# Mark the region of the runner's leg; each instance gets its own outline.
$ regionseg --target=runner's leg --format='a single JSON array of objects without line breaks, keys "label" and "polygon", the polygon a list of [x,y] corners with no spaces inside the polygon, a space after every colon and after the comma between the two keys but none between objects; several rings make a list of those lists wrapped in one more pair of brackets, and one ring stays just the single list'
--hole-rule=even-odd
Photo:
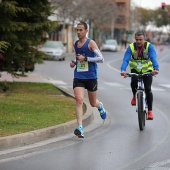
[{"label": "runner's leg", "polygon": [[82,121],[83,111],[83,105],[84,91],[84,87],[75,87],[74,89],[74,93],[76,101],[76,113],[77,121],[78,125],[82,125]]}]

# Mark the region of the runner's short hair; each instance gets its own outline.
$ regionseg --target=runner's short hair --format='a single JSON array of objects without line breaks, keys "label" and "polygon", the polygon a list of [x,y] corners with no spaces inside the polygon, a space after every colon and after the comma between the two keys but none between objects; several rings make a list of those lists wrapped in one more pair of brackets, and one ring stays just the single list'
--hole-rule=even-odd
[{"label": "runner's short hair", "polygon": [[81,21],[76,25],[83,25],[86,30],[88,29],[87,23],[82,21]]}]

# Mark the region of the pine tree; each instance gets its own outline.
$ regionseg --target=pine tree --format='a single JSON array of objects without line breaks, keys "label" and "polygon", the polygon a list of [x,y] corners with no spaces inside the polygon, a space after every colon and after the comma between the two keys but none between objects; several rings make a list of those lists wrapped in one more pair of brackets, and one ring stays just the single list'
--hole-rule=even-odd
[{"label": "pine tree", "polygon": [[43,39],[43,33],[53,31],[57,24],[57,23],[48,19],[48,17],[53,13],[53,8],[50,3],[46,0],[3,0],[0,4],[0,48],[1,56],[3,56],[8,73],[13,73],[12,63],[14,63],[20,67],[24,66],[24,64],[29,63],[42,63],[42,53],[38,51],[36,47],[46,41],[45,36]]}]

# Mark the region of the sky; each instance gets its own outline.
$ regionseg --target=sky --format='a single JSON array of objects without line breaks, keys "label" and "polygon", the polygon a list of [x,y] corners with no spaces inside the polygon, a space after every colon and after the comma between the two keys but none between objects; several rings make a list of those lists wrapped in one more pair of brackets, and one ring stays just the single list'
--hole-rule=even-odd
[{"label": "sky", "polygon": [[144,7],[142,8],[154,9],[160,7],[161,7],[162,2],[163,2],[168,5],[170,5],[170,0],[133,0],[133,3],[134,1],[136,5],[139,6]]}]

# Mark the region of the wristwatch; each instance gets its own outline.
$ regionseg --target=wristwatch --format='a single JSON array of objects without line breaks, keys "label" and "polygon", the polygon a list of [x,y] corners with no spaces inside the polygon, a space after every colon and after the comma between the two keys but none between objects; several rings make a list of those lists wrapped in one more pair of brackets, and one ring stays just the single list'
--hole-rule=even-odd
[{"label": "wristwatch", "polygon": [[87,56],[83,56],[85,57],[84,60],[85,61],[87,61]]}]

